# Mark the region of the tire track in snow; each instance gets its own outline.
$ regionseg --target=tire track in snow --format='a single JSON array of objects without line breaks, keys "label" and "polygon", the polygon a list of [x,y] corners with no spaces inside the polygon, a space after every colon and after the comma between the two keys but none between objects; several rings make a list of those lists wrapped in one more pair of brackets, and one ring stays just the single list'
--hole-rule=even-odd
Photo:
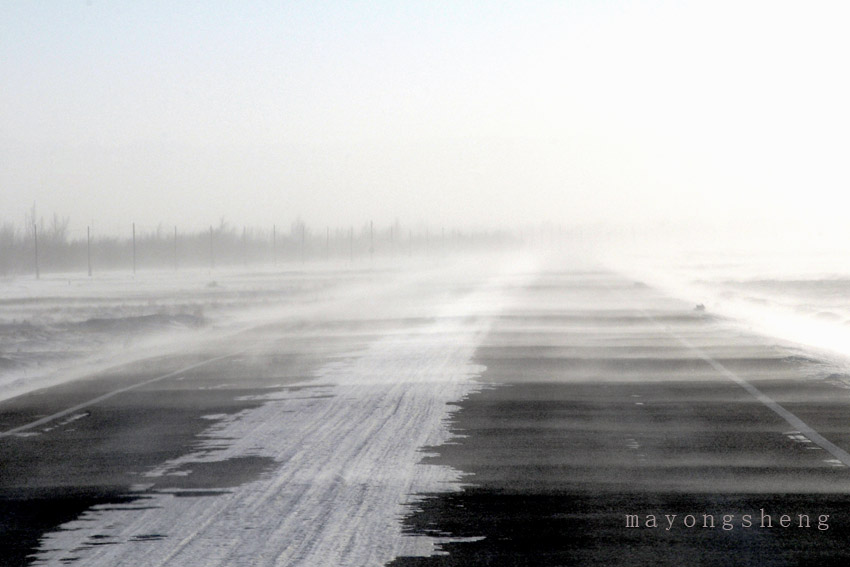
[{"label": "tire track in snow", "polygon": [[382,338],[346,362],[327,363],[317,374],[314,392],[322,397],[304,398],[304,392],[283,391],[265,397],[267,403],[217,424],[209,433],[209,448],[167,463],[149,475],[166,475],[200,462],[224,461],[241,456],[270,456],[280,464],[272,473],[217,497],[186,497],[157,491],[143,501],[147,509],[139,510],[139,503],[96,508],[45,537],[36,565],[62,564],[71,557],[88,566],[140,566],[381,565],[400,555],[431,555],[440,539],[401,534],[401,519],[417,493],[457,490],[461,473],[444,466],[420,464],[422,447],[439,445],[449,440],[448,419],[453,407],[446,405],[476,391],[479,385],[472,379],[484,369],[470,361],[505,297],[505,283],[516,283],[507,276],[491,279],[487,285],[445,307],[433,325]]}]

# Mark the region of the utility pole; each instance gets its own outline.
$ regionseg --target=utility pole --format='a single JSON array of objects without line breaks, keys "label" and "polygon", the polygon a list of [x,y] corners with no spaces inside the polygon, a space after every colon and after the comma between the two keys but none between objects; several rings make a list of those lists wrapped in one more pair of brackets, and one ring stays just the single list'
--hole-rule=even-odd
[{"label": "utility pole", "polygon": [[272,247],[273,265],[276,266],[277,264],[276,240],[276,224],[273,224]]},{"label": "utility pole", "polygon": [[302,265],[305,261],[305,239],[306,225],[302,223],[301,228],[301,259]]},{"label": "utility pole", "polygon": [[37,225],[33,222],[34,246],[34,251],[35,271],[36,279],[40,279],[39,257],[38,250],[38,236]]},{"label": "utility pole", "polygon": [[247,230],[245,226],[243,226],[242,243],[242,249],[243,267],[247,267]]},{"label": "utility pole", "polygon": [[215,266],[215,260],[213,242],[213,228],[210,224],[209,231],[209,243],[210,265],[210,270],[213,270]]},{"label": "utility pole", "polygon": [[350,236],[349,240],[350,244],[350,262],[353,263],[353,225],[350,229]]},{"label": "utility pole", "polygon": [[87,256],[88,272],[88,276],[91,277],[92,275],[91,251],[91,243],[90,226],[87,226]]},{"label": "utility pole", "polygon": [[174,271],[178,271],[177,243],[177,228],[175,224],[173,234],[173,263]]},{"label": "utility pole", "polygon": [[133,274],[135,277],[136,271],[136,235],[135,224],[133,221],[132,226],[132,248],[133,258]]},{"label": "utility pole", "polygon": [[329,227],[330,226],[326,227],[326,237],[325,256],[325,261],[329,260]]},{"label": "utility pole", "polygon": [[373,221],[370,220],[370,246],[369,250],[370,254],[370,262],[372,262],[374,258],[374,240],[373,225]]}]

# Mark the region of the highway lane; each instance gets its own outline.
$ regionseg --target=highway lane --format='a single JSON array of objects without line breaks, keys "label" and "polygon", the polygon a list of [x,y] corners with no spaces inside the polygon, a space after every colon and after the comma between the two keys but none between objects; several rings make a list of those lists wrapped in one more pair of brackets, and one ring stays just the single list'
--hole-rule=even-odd
[{"label": "highway lane", "polygon": [[489,262],[470,272],[467,265],[384,274],[355,290],[335,290],[330,297],[317,296],[312,305],[283,308],[216,340],[191,343],[179,354],[146,359],[0,403],[0,555],[5,565],[288,565],[383,564],[398,555],[431,553],[440,538],[403,536],[399,519],[415,494],[445,489],[458,479],[455,470],[420,465],[422,447],[447,441],[445,419],[455,403],[479,386],[471,379],[481,368],[470,361],[492,318],[526,276]]},{"label": "highway lane", "polygon": [[527,288],[522,301],[500,316],[475,356],[487,369],[479,378],[489,386],[468,397],[453,416],[452,429],[463,436],[453,443],[433,448],[432,463],[454,467],[467,475],[463,492],[434,495],[412,509],[406,520],[409,532],[473,538],[440,546],[447,553],[429,558],[398,558],[392,566],[560,565],[844,565],[850,555],[850,473],[845,452],[850,446],[850,395],[841,376],[811,356],[770,339],[751,335],[688,304],[665,297],[640,284],[607,272],[548,271]]}]

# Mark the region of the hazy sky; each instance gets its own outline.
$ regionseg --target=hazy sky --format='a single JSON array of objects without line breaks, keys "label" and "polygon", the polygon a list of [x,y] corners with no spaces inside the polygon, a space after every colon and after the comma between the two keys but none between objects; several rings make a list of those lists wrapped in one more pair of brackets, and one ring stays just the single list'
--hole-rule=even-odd
[{"label": "hazy sky", "polygon": [[850,9],[845,2],[720,1],[620,2],[608,1],[232,2],[4,0],[0,16],[0,218],[19,222],[34,201],[41,214],[69,216],[77,231],[91,220],[104,229],[130,224],[202,227],[224,216],[235,224],[286,225],[299,215],[312,225],[360,224],[365,220],[465,224],[673,219],[745,220],[754,217],[802,218],[812,223],[843,223],[848,214],[850,135]]}]

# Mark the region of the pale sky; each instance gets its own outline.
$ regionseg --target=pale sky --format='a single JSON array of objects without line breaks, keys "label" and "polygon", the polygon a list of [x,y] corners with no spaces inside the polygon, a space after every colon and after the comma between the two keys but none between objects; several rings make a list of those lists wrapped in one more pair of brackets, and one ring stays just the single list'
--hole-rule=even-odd
[{"label": "pale sky", "polygon": [[850,144],[850,8],[846,2],[721,1],[619,2],[610,1],[234,2],[4,0],[0,16],[0,219],[20,222],[34,201],[40,214],[68,216],[78,232],[90,221],[108,231],[128,224],[203,227],[224,216],[234,224],[286,226],[299,215],[310,225],[359,225],[369,221],[471,226],[545,222],[643,222],[670,219],[729,222],[756,219],[803,219],[807,224],[847,224]]}]

